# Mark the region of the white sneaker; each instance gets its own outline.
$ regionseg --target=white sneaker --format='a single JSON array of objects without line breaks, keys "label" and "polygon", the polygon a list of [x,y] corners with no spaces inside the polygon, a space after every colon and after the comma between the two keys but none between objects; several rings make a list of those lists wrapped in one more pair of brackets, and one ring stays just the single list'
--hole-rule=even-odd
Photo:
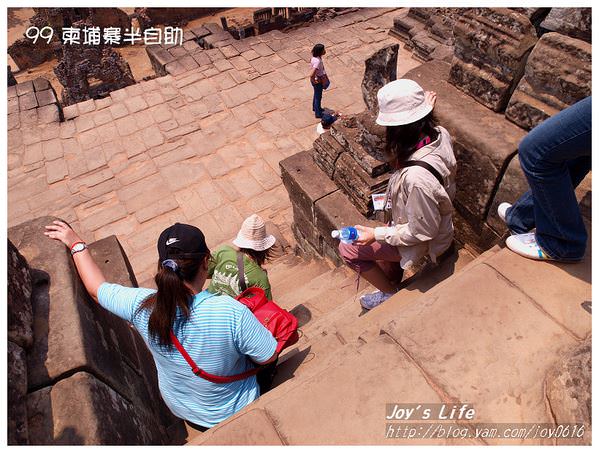
[{"label": "white sneaker", "polygon": [[506,217],[507,210],[512,206],[512,204],[505,202],[503,202],[498,206],[497,211],[498,215],[503,222],[507,224]]},{"label": "white sneaker", "polygon": [[506,244],[509,249],[518,254],[527,258],[538,260],[554,260],[546,254],[537,243],[535,233],[530,231],[530,233],[520,234],[509,236],[506,241]]}]

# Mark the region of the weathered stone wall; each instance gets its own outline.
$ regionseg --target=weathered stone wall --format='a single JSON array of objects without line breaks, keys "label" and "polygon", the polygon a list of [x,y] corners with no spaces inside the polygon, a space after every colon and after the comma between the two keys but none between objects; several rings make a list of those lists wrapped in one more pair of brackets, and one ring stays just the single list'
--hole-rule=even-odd
[{"label": "weathered stone wall", "polygon": [[458,17],[454,26],[455,50],[451,70],[448,81],[486,106],[496,112],[504,110],[514,89],[522,74],[527,57],[537,40],[536,32],[529,19],[524,15],[505,8],[473,8]]},{"label": "weathered stone wall", "polygon": [[591,45],[587,42],[557,33],[548,33],[543,35],[531,53],[527,61],[524,74],[510,100],[506,110],[506,117],[518,125],[526,129],[531,129],[542,121],[591,94],[592,74]]},{"label": "weathered stone wall", "polygon": [[591,8],[551,8],[551,10],[540,26],[543,31],[549,31],[556,32],[591,43],[592,35],[592,29],[591,25],[592,19],[592,13]]},{"label": "weathered stone wall", "polygon": [[[135,83],[130,67],[124,58],[110,46],[104,44],[93,46],[81,44],[67,44],[62,46],[63,56],[54,71],[59,81],[64,87],[61,95],[62,103],[66,106],[91,99],[106,97],[112,91],[120,89]],[[90,27],[96,25],[89,19],[72,24],[76,27]]]},{"label": "weathered stone wall", "polygon": [[[9,229],[9,238],[27,259],[36,276],[32,292],[33,330],[33,342],[27,353],[27,418],[29,444],[74,444],[78,445],[111,444],[171,444],[168,429],[176,429],[177,420],[166,407],[160,396],[154,362],[150,353],[140,335],[123,320],[103,309],[89,297],[76,273],[69,252],[63,245],[44,236],[44,226],[52,222],[54,218],[44,217]],[[112,236],[89,245],[90,250],[108,281],[131,286],[137,286],[130,266],[116,238]]]},{"label": "weathered stone wall", "polygon": [[584,424],[587,429],[583,436],[557,440],[558,445],[591,445],[592,407],[592,337],[590,336],[576,348],[564,355],[548,373],[546,379],[546,396],[556,424]]},{"label": "weathered stone wall", "polygon": [[8,317],[7,321],[8,333],[8,342],[7,346],[8,358],[7,376],[8,386],[8,445],[25,445],[29,443],[27,416],[27,371],[26,352],[33,343],[31,295],[32,291],[32,280],[28,265],[25,259],[10,241],[8,241],[7,258],[7,270],[8,284],[7,299]]},{"label": "weathered stone wall", "polygon": [[338,240],[331,238],[330,234],[332,230],[345,226],[357,224],[368,225],[375,224],[362,216],[348,198],[326,174],[314,164],[313,151],[303,151],[280,161],[282,180],[289,194],[293,208],[294,220],[292,228],[299,247],[305,254],[315,254],[328,257],[339,266],[343,263],[338,253]]}]

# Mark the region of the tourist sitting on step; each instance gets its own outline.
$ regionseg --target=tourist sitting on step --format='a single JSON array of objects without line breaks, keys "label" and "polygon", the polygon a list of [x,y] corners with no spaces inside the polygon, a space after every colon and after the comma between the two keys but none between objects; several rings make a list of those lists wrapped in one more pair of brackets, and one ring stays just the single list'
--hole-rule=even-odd
[{"label": "tourist sitting on step", "polygon": [[[268,300],[272,300],[271,285],[266,271],[262,266],[270,258],[275,241],[275,237],[266,233],[265,223],[259,215],[254,214],[245,219],[233,243],[235,247],[224,245],[215,250],[209,263],[208,276],[211,280],[207,290],[215,294],[225,294],[234,298],[241,294],[244,289],[251,287],[259,287],[264,289]],[[275,372],[276,361],[270,364],[259,372],[257,377],[260,388],[262,394],[270,389]],[[244,272],[239,272],[242,267]]]},{"label": "tourist sitting on step", "polygon": [[340,243],[339,250],[345,262],[379,290],[361,297],[361,305],[366,309],[371,309],[383,302],[399,290],[404,269],[419,265],[428,257],[433,263],[452,248],[454,231],[452,220],[452,202],[456,189],[455,181],[456,165],[451,138],[447,130],[435,123],[432,112],[436,98],[435,92],[426,92],[415,82],[406,78],[388,83],[377,92],[379,111],[376,123],[386,127],[386,145],[385,152],[391,165],[395,170],[389,181],[385,198],[387,225],[374,228],[356,225],[360,236],[351,244]]},{"label": "tourist sitting on step", "polygon": [[507,248],[525,257],[538,260],[551,260],[565,262],[574,262],[582,260],[586,251],[587,235],[574,190],[591,170],[591,97],[587,97],[544,121],[531,130],[519,145],[518,153],[520,164],[531,189],[513,204],[501,203],[498,208],[499,217],[505,221],[513,234],[506,240]]},{"label": "tourist sitting on step", "polygon": [[[76,268],[87,291],[101,306],[132,324],[144,339],[155,361],[161,395],[173,414],[185,420],[193,428],[203,431],[231,416],[256,399],[261,394],[255,375],[228,383],[216,383],[203,376],[209,373],[217,378],[248,372],[258,364],[269,364],[277,359],[275,339],[246,306],[227,295],[217,295],[202,289],[206,280],[211,255],[202,232],[194,226],[176,223],[163,231],[158,240],[158,269],[155,279],[157,290],[148,288],[133,288],[107,282],[83,241],[65,222],[56,221],[46,227],[46,236],[64,243],[70,250]],[[183,352],[197,365],[193,370]]]}]

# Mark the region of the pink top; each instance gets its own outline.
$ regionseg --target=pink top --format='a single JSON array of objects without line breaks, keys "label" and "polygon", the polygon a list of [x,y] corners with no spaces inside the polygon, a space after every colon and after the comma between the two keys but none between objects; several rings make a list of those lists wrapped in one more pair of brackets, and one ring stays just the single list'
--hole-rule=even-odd
[{"label": "pink top", "polygon": [[315,76],[319,77],[323,75],[326,74],[322,60],[318,57],[312,57],[310,62],[311,68],[315,68],[316,70]]}]

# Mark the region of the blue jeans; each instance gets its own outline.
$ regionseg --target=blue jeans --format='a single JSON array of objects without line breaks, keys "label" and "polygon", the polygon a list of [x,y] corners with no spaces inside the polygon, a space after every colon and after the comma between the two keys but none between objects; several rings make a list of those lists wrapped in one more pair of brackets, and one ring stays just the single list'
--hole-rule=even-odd
[{"label": "blue jeans", "polygon": [[555,115],[532,129],[519,145],[519,160],[531,190],[525,193],[506,213],[506,220],[509,227],[514,233],[525,233],[536,227],[536,239],[541,248],[552,258],[564,261],[577,261],[583,258],[586,248],[587,234],[578,205],[574,190],[591,169],[591,97],[589,96]]},{"label": "blue jeans", "polygon": [[323,85],[320,83],[314,84],[313,82],[312,85],[314,90],[313,101],[313,106],[312,108],[317,118],[322,118],[322,107],[321,105],[323,89]]}]

